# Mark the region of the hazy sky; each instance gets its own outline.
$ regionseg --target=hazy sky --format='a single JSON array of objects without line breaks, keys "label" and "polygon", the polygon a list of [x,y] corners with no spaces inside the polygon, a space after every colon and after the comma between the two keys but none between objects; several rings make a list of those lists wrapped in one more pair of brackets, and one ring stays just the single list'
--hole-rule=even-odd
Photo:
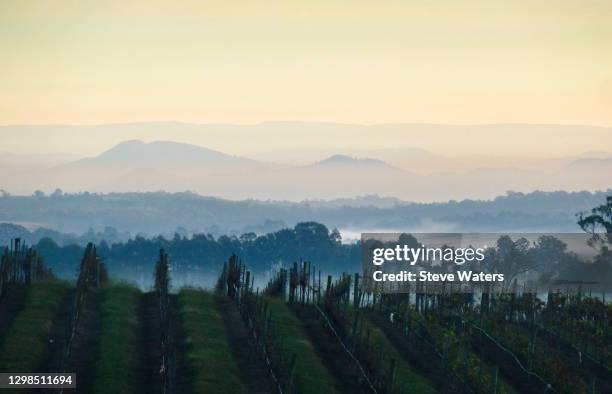
[{"label": "hazy sky", "polygon": [[145,121],[164,121],[245,123],[280,120],[310,120],[359,123],[412,122],[452,123],[524,122],[612,126],[612,2],[607,0],[535,1],[331,1],[194,1],[4,0],[0,2],[0,124],[49,123],[80,124]]}]

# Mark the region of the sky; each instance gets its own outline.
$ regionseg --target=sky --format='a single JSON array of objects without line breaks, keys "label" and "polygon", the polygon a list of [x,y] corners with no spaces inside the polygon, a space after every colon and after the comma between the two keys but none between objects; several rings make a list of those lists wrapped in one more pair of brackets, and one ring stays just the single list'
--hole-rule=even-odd
[{"label": "sky", "polygon": [[248,124],[269,121],[297,120],[366,124],[409,122],[443,124],[538,123],[612,126],[612,2],[594,0],[528,1],[514,2],[490,0],[417,2],[405,1],[318,0],[304,1],[183,1],[3,0],[0,4],[0,125],[31,124],[95,124],[160,121]]}]

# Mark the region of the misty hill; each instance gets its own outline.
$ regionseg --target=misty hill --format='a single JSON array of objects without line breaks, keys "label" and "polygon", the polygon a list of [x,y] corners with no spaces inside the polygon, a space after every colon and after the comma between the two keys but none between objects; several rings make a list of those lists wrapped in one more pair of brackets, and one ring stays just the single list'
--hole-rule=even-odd
[{"label": "misty hill", "polygon": [[169,141],[156,141],[148,143],[138,140],[129,140],[121,143],[95,157],[82,159],[64,166],[73,168],[80,166],[92,167],[96,166],[105,167],[158,168],[198,166],[224,164],[231,164],[254,165],[259,164],[254,160],[231,155],[194,145]]},{"label": "misty hill", "polygon": [[[342,199],[374,194],[414,201],[435,201],[492,198],[509,190],[528,192],[535,190],[566,190],[570,191],[606,189],[612,185],[604,166],[558,166],[557,170],[548,168],[546,163],[534,163],[530,168],[515,166],[515,162],[490,160],[494,167],[478,167],[468,170],[451,158],[443,158],[418,149],[402,148],[384,150],[391,160],[404,166],[400,167],[379,158],[335,154],[307,165],[284,165],[237,156],[194,145],[167,141],[145,142],[132,140],[121,143],[98,155],[51,168],[13,170],[9,167],[0,168],[0,185],[6,190],[13,191],[12,185],[18,184],[20,189],[27,188],[51,191],[57,188],[73,193],[85,190],[98,193],[153,192],[163,190],[170,192],[182,192],[188,190],[201,194],[233,199],[289,200],[296,201],[311,199]],[[411,170],[421,171],[425,168],[451,168],[451,170],[422,174]],[[582,157],[581,161],[601,160]]]},{"label": "misty hill", "polygon": [[151,236],[161,234],[171,237],[177,230],[180,234],[209,233],[217,236],[227,234],[239,235],[246,232],[263,233],[274,231],[305,221],[318,221],[331,229],[338,228],[346,238],[356,238],[359,231],[463,232],[579,232],[575,215],[601,203],[612,190],[597,193],[581,192],[576,193],[560,192],[509,193],[491,200],[467,200],[442,203],[410,203],[395,199],[367,196],[362,198],[326,201],[322,200],[300,202],[247,200],[233,201],[187,193],[150,193],[70,194],[47,196],[0,196],[0,222],[13,223],[33,231],[39,227],[63,233],[58,242],[78,239],[83,242],[104,238],[123,239],[140,234]]},{"label": "misty hill", "polygon": [[40,189],[52,185],[70,191],[80,190],[103,191],[146,191],[169,190],[173,191],[196,190],[219,190],[221,195],[228,190],[223,185],[231,178],[241,176],[253,176],[254,172],[265,170],[270,164],[242,157],[227,154],[203,147],[190,144],[167,141],[156,141],[147,143],[137,140],[129,140],[121,143],[95,157],[85,158],[44,171],[44,175],[38,182]]},{"label": "misty hill", "polygon": [[[99,193],[152,192],[162,190],[170,192],[192,191],[200,194],[235,200],[249,199],[302,201],[319,199],[330,200],[351,198],[362,195],[376,195],[420,202],[472,199],[491,199],[510,190],[528,193],[537,190],[595,191],[612,188],[607,161],[612,142],[610,128],[579,126],[538,125],[481,125],[463,126],[416,124],[358,125],[294,122],[274,122],[254,125],[205,125],[170,123],[152,123],[87,126],[0,126],[0,131],[11,135],[10,143],[22,140],[22,144],[2,146],[19,150],[21,145],[51,152],[58,141],[64,141],[60,148],[79,146],[79,156],[95,148],[96,153],[86,158],[50,168],[23,160],[15,161],[9,155],[0,160],[0,189],[19,194],[30,194],[37,190],[51,192],[57,188],[72,193],[87,191]],[[573,141],[570,152],[558,157],[550,155],[551,148],[559,149],[558,138]],[[123,141],[126,135],[130,138],[161,138],[153,143],[136,140]],[[531,157],[503,156],[507,150]],[[100,141],[115,142],[107,147]],[[184,142],[166,141],[168,137]]]},{"label": "misty hill", "polygon": [[393,168],[383,161],[378,159],[366,158],[355,158],[347,155],[337,154],[329,157],[314,164],[316,166],[321,167],[334,168],[369,169],[373,169],[392,170]]},{"label": "misty hill", "polygon": [[584,158],[578,159],[574,161],[569,165],[570,169],[577,170],[584,169],[588,170],[597,171],[609,169],[612,169],[612,157],[596,157]]}]

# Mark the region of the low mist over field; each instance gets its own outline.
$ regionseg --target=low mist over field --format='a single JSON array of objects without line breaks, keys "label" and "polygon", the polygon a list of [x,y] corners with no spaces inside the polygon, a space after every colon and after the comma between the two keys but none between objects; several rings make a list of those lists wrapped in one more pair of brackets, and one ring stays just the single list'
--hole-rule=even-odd
[{"label": "low mist over field", "polygon": [[246,200],[232,201],[186,193],[158,193],[70,194],[55,193],[50,195],[20,196],[3,195],[0,199],[0,226],[0,244],[7,244],[11,237],[19,236],[32,243],[47,235],[61,244],[96,242],[104,240],[110,243],[126,240],[140,234],[146,237],[161,235],[171,238],[177,233],[182,236],[205,233],[216,236],[249,233],[262,234],[293,226],[299,222],[316,221],[331,229],[338,228],[345,241],[358,239],[361,232],[403,231],[426,232],[577,232],[576,215],[600,203],[611,191],[594,193],[584,192],[575,193],[559,192],[512,193],[489,200],[469,200],[440,203],[411,203],[396,199],[373,196],[325,201],[317,200],[299,202]]}]

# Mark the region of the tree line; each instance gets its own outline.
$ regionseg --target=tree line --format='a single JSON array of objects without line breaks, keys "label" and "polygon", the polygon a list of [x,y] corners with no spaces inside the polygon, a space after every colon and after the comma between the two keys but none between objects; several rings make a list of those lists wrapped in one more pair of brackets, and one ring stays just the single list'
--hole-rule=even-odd
[{"label": "tree line", "polygon": [[[156,258],[160,249],[166,250],[171,257],[174,269],[187,269],[198,268],[208,272],[217,272],[224,259],[234,253],[240,255],[253,271],[266,271],[274,264],[282,263],[286,264],[301,260],[316,261],[319,266],[333,272],[341,272],[357,266],[360,260],[360,249],[358,244],[343,244],[338,230],[329,230],[325,225],[315,222],[302,222],[292,227],[259,236],[251,232],[236,236],[225,235],[218,237],[208,234],[195,234],[190,237],[176,233],[171,239],[160,236],[149,238],[138,236],[127,241],[110,244],[104,241],[100,242],[97,249],[98,253],[112,273],[120,275],[122,269],[132,270],[138,267],[149,267]],[[74,274],[76,265],[83,253],[83,247],[75,244],[60,246],[52,238],[43,238],[34,246],[52,268],[62,276],[70,276]]]}]

